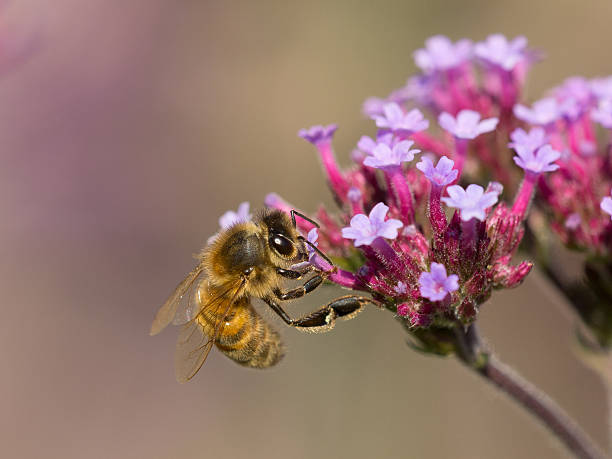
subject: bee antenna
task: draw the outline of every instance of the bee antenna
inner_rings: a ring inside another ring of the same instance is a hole
[[[314,225],[315,227],[320,228],[319,224],[314,221],[301,213],[293,209],[290,212],[291,217],[294,228],[297,227],[296,223],[296,219],[295,217],[296,215]]]
[[[333,267],[335,266],[333,262],[317,247],[312,243],[302,236],[298,234],[298,240],[299,240],[307,244],[328,263]]]

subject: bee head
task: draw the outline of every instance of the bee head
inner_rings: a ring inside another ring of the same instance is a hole
[[[277,256],[285,260],[291,260],[296,259],[303,250],[299,249],[303,246],[298,239],[298,234],[292,223],[291,218],[285,213],[279,210],[267,210],[261,217],[262,225],[267,229],[267,242],[270,249]]]

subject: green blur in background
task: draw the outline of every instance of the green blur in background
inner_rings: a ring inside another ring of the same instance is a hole
[[[311,124],[339,123],[335,146],[340,162],[345,165],[360,134],[374,134],[374,124],[359,113],[366,96],[385,96],[415,70],[411,55],[432,34],[480,40],[497,31],[512,37],[523,34],[548,57],[530,73],[528,100],[539,98],[545,89],[572,75],[612,75],[611,1],[582,2],[563,0],[496,2],[487,1],[295,2],[136,0],[23,0],[7,5],[0,26],[23,34],[41,33],[39,51],[0,80],[0,137],[3,151],[0,172],[2,319],[0,323],[0,452],[6,458],[396,458],[564,458],[565,451],[530,416],[453,360],[421,356],[405,346],[406,335],[391,314],[371,309],[325,335],[306,335],[288,328],[262,307],[261,311],[282,333],[289,352],[279,366],[267,371],[246,370],[214,351],[199,374],[187,385],[176,384],[173,372],[174,328],[152,339],[147,334],[155,311],[195,262],[191,257],[217,229],[217,217],[246,199],[259,208],[266,193],[275,191],[303,210],[314,211],[320,202],[332,204],[313,148],[295,134]],[[558,294],[535,271],[518,290],[496,293],[481,313],[482,331],[500,356],[556,399],[601,445],[607,441],[603,385],[572,353],[573,323]],[[307,312],[343,292],[329,287],[289,307],[292,314]]]

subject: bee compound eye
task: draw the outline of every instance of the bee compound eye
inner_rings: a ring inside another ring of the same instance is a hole
[[[277,234],[272,234],[270,237],[270,244],[274,250],[278,252],[281,256],[291,256],[294,252],[294,245],[285,237],[281,235]]]

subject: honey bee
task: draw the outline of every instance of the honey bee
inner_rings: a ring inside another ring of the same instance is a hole
[[[198,264],[184,279],[157,312],[150,331],[151,336],[157,334],[171,322],[182,326],[176,346],[175,367],[177,381],[184,382],[190,380],[200,369],[214,345],[223,353],[240,365],[256,368],[267,368],[279,362],[285,353],[279,334],[256,312],[251,303],[251,297],[260,298],[288,325],[304,331],[319,332],[327,331],[333,327],[337,318],[350,319],[360,312],[371,299],[358,296],[344,296],[333,301],[313,313],[293,320],[277,302],[297,299],[315,290],[329,274],[308,263],[308,245],[333,266],[331,262],[320,250],[299,234],[296,228],[296,215],[318,226],[315,222],[295,211],[288,214],[279,210],[266,209],[252,221],[239,222],[221,232],[211,240],[198,256]],[[280,288],[286,279],[300,279],[309,274],[313,274],[299,287],[283,292]]]

